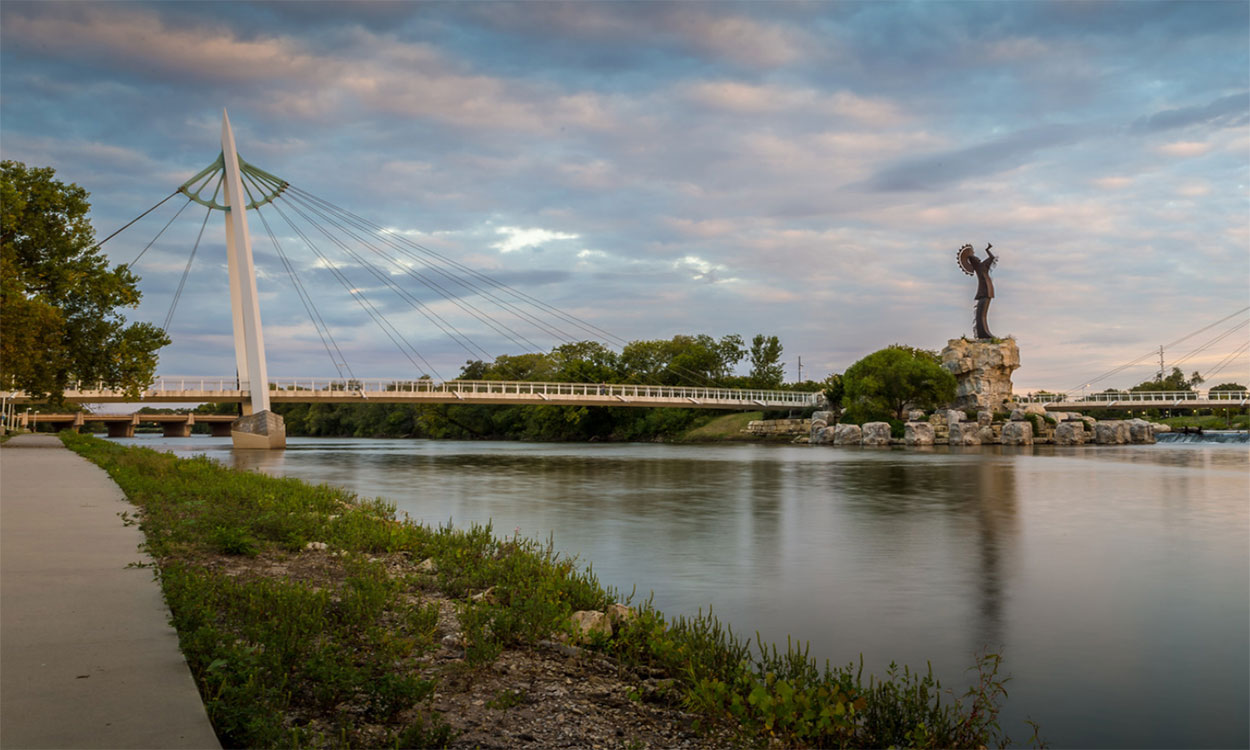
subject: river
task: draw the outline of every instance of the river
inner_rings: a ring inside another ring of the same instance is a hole
[[[1004,654],[1003,671],[1011,675],[1001,724],[1018,743],[1028,740],[1027,716],[1041,723],[1042,737],[1055,747],[1247,747],[1250,742],[1250,456],[1244,444],[893,450],[770,445],[553,444],[346,439],[291,439],[286,452],[231,451],[229,439],[141,437],[121,442],[208,455],[238,467],[347,487],[364,496],[384,496],[415,520],[432,524],[492,523],[497,534],[553,538],[557,548],[590,563],[603,583],[647,597],[669,615],[710,607],[739,634],[810,642],[812,656],[841,665],[864,658],[866,670],[880,674],[891,660],[933,670],[948,685],[966,685],[976,653],[988,648]]]

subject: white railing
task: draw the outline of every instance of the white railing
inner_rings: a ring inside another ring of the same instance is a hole
[[[631,384],[600,384],[552,382],[456,380],[448,381],[421,379],[406,380],[390,378],[348,379],[320,378],[273,378],[269,384],[270,395],[288,396],[301,391],[322,395],[339,392],[362,396],[409,393],[418,394],[458,394],[483,397],[506,396],[566,397],[599,398],[624,404],[636,399],[657,400],[682,400],[693,406],[704,404],[735,404],[803,408],[814,404],[818,394],[808,392]],[[238,397],[250,391],[249,383],[230,376],[174,376],[157,376],[143,394],[168,398],[182,394],[210,400],[213,395]],[[76,383],[67,393],[73,392],[76,400],[89,400],[92,395],[111,398],[115,393],[98,383],[88,387]]]
[[[1043,404],[1052,403],[1079,403],[1154,402],[1165,403],[1219,401],[1240,402],[1250,398],[1250,391],[1214,390],[1207,391],[1190,390],[1186,391],[1118,391],[1094,393],[1081,396],[1045,392],[1016,396],[1018,402]]]

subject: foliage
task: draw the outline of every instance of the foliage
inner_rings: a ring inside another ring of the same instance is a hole
[[[453,737],[444,720],[428,706],[438,678],[422,671],[423,657],[437,647],[438,608],[419,599],[433,585],[457,602],[469,665],[490,663],[506,647],[530,644],[565,633],[573,610],[602,609],[619,595],[551,546],[521,538],[499,539],[486,527],[436,529],[395,520],[394,508],[382,501],[364,501],[343,490],[227,469],[202,456],[190,460],[65,432],[67,445],[104,467],[140,510],[141,527],[154,557],[182,646],[224,747],[446,746]],[[782,746],[857,747],[980,747],[1007,743],[996,722],[998,700],[1005,694],[997,656],[983,657],[974,687],[961,699],[952,699],[933,677],[891,667],[883,679],[863,679],[862,666],[819,670],[804,648],[788,644],[784,652],[756,638],[755,651],[709,613],[670,622],[647,601],[615,636],[587,645],[662,678],[637,687],[634,696],[684,705],[703,723],[730,722],[739,729],[743,746],[770,740]],[[293,559],[310,540],[328,543],[324,564],[336,570],[315,583],[253,573],[232,575],[217,565],[203,565],[204,555],[222,551],[221,542],[250,544],[247,554],[268,556],[260,571]],[[433,558],[438,576],[391,571],[396,561]],[[501,712],[525,700],[519,691],[503,691],[489,705]]]
[[[1154,379],[1140,383],[1130,388],[1130,392],[1165,391],[1176,392],[1189,391],[1202,383],[1203,379],[1198,372],[1194,372],[1191,377],[1187,379],[1179,367],[1173,367],[1171,373],[1165,377],[1156,375]]]
[[[748,378],[750,387],[762,389],[776,389],[781,387],[784,376],[783,366],[780,362],[782,349],[779,339],[776,335],[767,337],[762,334],[758,334],[753,338],[749,353],[751,368]]]
[[[1230,382],[1213,386],[1208,390],[1213,391],[1247,391],[1247,386],[1234,382]]]
[[[941,367],[938,355],[933,352],[900,345],[893,345],[868,355],[852,365],[842,376],[849,417],[852,421],[861,422],[893,417],[899,420],[905,419],[907,408],[930,409],[954,399],[955,379],[948,371]]]
[[[134,307],[140,300],[136,277],[123,265],[110,270],[104,256],[94,244],[94,233],[87,218],[89,210],[88,193],[79,186],[56,181],[52,168],[28,168],[18,161],[0,161],[0,308],[3,312],[3,324],[0,328],[0,381],[37,397],[59,402],[62,392],[76,381],[100,383],[135,395],[153,380],[159,348],[170,342],[164,332],[149,323],[127,324],[117,308]]]

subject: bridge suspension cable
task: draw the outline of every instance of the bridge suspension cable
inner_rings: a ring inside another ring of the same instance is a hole
[[[199,246],[209,219],[212,209],[208,209],[191,251],[178,286],[162,326],[162,331],[168,332],[171,323],[177,306],[183,291]]]
[[[1214,375],[1218,373],[1239,356],[1247,351],[1250,347],[1250,341],[1242,344],[1206,373],[1202,375],[1205,382],[1212,379]]]
[[[1146,353],[1129,362],[1125,363],[1071,388],[1067,391],[1076,391],[1122,372],[1141,363],[1142,361],[1157,355],[1159,349],[1152,349]],[[1250,310],[1250,306],[1246,306],[1212,323],[1184,335],[1164,345],[1164,348],[1170,348],[1242,314]]]
[[[500,371],[516,370],[517,360],[492,354],[489,349],[392,277],[400,274],[417,282],[438,300],[450,304],[515,346],[540,354],[545,348],[515,324],[519,322],[564,345],[581,341],[586,334],[615,348],[624,348],[629,342],[604,329],[390,229],[296,187],[240,159],[241,183],[249,201],[246,208],[255,209],[300,300],[339,376],[355,377],[325,318],[296,270],[296,263],[283,248],[261,208],[270,205],[316,258],[316,264],[325,268],[415,368],[443,378],[374,301],[345,272],[353,265],[366,272],[422,316],[472,357],[495,362]],[[128,265],[134,268],[193,201],[212,209],[225,210],[217,201],[225,179],[224,163],[220,157],[173,192],[97,244],[97,248],[157,209],[181,191],[188,199]],[[170,327],[208,222],[205,216],[161,328]],[[330,258],[294,220],[293,215],[312,227],[351,261],[345,266]],[[714,377],[670,362],[664,367],[681,379],[708,385],[719,384]],[[361,250],[366,248],[377,261],[371,261]],[[496,309],[497,314],[484,309],[481,303]]]

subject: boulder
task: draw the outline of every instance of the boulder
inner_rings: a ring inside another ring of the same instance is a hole
[[[809,437],[809,444],[816,445],[826,444],[828,442],[832,432],[827,426],[818,426],[818,423],[814,422]]]
[[[1131,438],[1131,434],[1126,426],[1122,421],[1116,420],[1109,420],[1096,422],[1095,433],[1095,439],[1098,444],[1127,444]]]
[[[1027,417],[1027,412],[1022,409],[1013,409],[1010,413],[1009,419],[1014,422],[1024,421]]]
[[[1158,434],[1171,432],[1172,428],[1170,425],[1162,423],[1152,423],[1153,433],[1157,435]]]
[[[1143,419],[1137,418],[1128,421],[1131,442],[1135,444],[1152,444],[1156,442],[1155,440],[1151,423]]]
[[[986,410],[980,410],[977,415],[977,421],[980,426],[988,426],[992,424],[993,420],[993,412]]]
[[[981,444],[995,444],[1000,442],[1000,433],[996,433],[991,425],[977,425],[977,436]]]
[[[608,607],[605,613],[614,629],[618,629],[623,624],[631,622],[635,619],[636,613],[629,607],[620,603],[614,603]]]
[[[1001,434],[1000,440],[1003,445],[1033,445],[1033,426],[1030,422],[1024,421],[1013,421],[1004,425]]]
[[[908,410],[908,417],[907,421],[912,422],[920,422],[925,420],[925,412],[922,410]]]
[[[889,423],[883,422],[867,422],[862,427],[862,444],[866,446],[890,446],[891,434]]]
[[[971,341],[961,338],[950,340],[941,354],[941,365],[954,375],[957,381],[955,404],[956,408],[973,408],[993,410],[1012,398],[1011,373],[1020,366],[1019,349],[1012,339]]]
[[[1084,423],[1079,420],[1069,420],[1061,422],[1056,426],[1054,438],[1056,445],[1082,445],[1085,441],[1085,436]]]
[[[962,411],[955,409],[946,410],[946,420],[949,426],[961,423],[965,416]]]
[[[433,559],[434,558],[426,558],[417,565],[416,568],[418,572],[429,574],[436,574],[438,571],[437,565]]]
[[[589,640],[597,636],[608,638],[612,637],[613,631],[611,621],[606,613],[597,611],[592,610],[574,612],[571,618],[574,636],[581,640]]]
[[[949,432],[948,441],[950,445],[974,446],[981,444],[979,434],[980,430],[980,426],[975,424],[967,424],[961,423],[951,425]]]
[[[815,411],[811,417],[812,422],[823,422],[827,425],[828,423],[833,421],[834,416],[832,411]]]
[[[933,426],[926,422],[913,421],[905,423],[905,435],[904,439],[906,444],[916,446],[933,445],[935,441],[935,434]]]
[[[1023,406],[1023,411],[1027,414],[1037,414],[1045,417],[1048,413],[1043,404],[1034,403],[1030,403]]]
[[[833,444],[837,446],[850,445],[862,445],[862,432],[860,426],[849,424],[838,424],[834,429]]]

